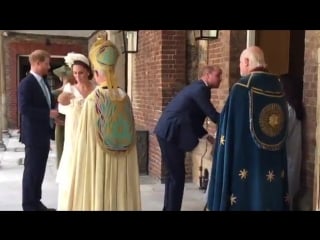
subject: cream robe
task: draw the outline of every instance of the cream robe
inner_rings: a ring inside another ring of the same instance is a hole
[[[63,92],[71,93],[76,97],[73,99],[71,99],[70,104],[65,106],[60,104],[59,103],[58,108],[59,112],[65,114],[66,117],[65,120],[64,145],[60,163],[57,173],[57,181],[59,185],[58,192],[58,210],[67,210],[68,208],[65,200],[69,190],[70,178],[70,169],[71,165],[70,163],[71,157],[74,151],[73,147],[74,143],[75,136],[77,132],[78,123],[78,119],[80,115],[84,98],[74,85],[70,85],[69,83],[64,86]]]
[[[300,181],[301,183],[300,174],[301,170],[302,152],[302,144],[301,125],[301,121],[296,118],[296,114],[294,109],[288,104],[288,113],[289,118],[288,127],[288,137],[286,143],[287,157],[287,161],[288,167],[287,166],[288,175],[288,186],[291,208],[293,202],[292,202],[294,198],[298,193],[300,189]]]
[[[97,123],[98,117],[96,112],[95,97],[95,90],[85,99],[79,122],[75,143],[74,150],[71,160],[71,170],[70,174],[71,178],[70,190],[66,200],[68,206],[68,210],[137,210],[141,210],[141,201],[138,162],[136,144],[126,153],[110,153],[103,150],[97,142]],[[120,90],[122,97],[127,93]],[[108,90],[104,90],[106,95]]]

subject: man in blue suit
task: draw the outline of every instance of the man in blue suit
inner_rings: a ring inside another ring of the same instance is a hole
[[[54,139],[54,125],[53,121],[58,115],[57,110],[53,110],[55,103],[48,84],[44,78],[47,75],[50,68],[50,57],[49,53],[43,50],[36,50],[29,55],[29,60],[31,67],[30,74],[21,80],[18,91],[18,96],[19,108],[21,115],[21,140],[25,145],[25,157],[23,179],[23,193],[22,206],[24,211],[40,211],[53,210],[47,208],[41,201],[41,191],[42,183],[44,178],[47,161],[50,148],[50,139]]]
[[[203,127],[205,117],[208,116],[213,122],[217,124],[219,120],[219,114],[210,101],[212,88],[218,88],[221,81],[222,70],[216,66],[207,66],[202,69],[200,76],[200,80],[195,81],[186,87],[173,98],[164,111],[157,124],[155,131],[160,147],[163,160],[166,166],[167,174],[165,182],[164,211],[180,211],[182,203],[185,179],[185,153],[192,150],[197,146],[199,139],[205,136],[207,132]],[[211,135],[207,140],[213,141]]]

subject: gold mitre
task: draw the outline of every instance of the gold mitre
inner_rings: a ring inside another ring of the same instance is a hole
[[[89,57],[94,69],[98,69],[103,70],[107,68],[114,68],[117,62],[119,56],[119,52],[117,48],[111,41],[107,40],[107,36],[99,36],[96,41],[92,46],[89,52]]]
[[[96,70],[103,71],[106,77],[106,81],[99,85],[108,87],[110,94],[111,99],[119,99],[120,97],[118,91],[118,86],[115,71],[115,67],[119,56],[119,52],[117,48],[111,41],[107,40],[107,36],[100,36],[92,46],[89,52],[89,57],[95,71]]]

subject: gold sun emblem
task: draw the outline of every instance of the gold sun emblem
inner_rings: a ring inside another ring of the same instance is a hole
[[[279,124],[279,116],[275,115],[277,114],[272,114],[269,118],[269,125],[274,128],[278,126]]]
[[[270,171],[269,170],[267,176],[266,174],[267,179],[270,183],[274,180],[275,176],[273,170]]]
[[[282,130],[284,126],[284,114],[282,109],[280,105],[278,104],[269,104],[263,108],[259,116],[259,123],[261,130],[266,136],[270,137],[274,137],[278,135]]]
[[[230,198],[230,202],[231,206],[235,204],[236,204],[237,200],[237,199],[236,195],[235,197],[233,193]]]
[[[248,171],[246,169],[242,169],[242,171],[241,169],[238,175],[240,176],[241,180],[246,179],[248,175]]]

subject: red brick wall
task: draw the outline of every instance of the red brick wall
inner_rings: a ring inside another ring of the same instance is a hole
[[[137,129],[148,130],[150,135],[149,136],[149,174],[155,176],[161,176],[161,161],[159,148],[156,139],[152,133],[157,120],[161,113],[162,107],[161,64],[161,31],[139,31],[139,51],[136,55],[136,76],[132,88],[132,100],[135,118]]]
[[[303,125],[302,131],[303,139],[302,144],[303,142],[302,175],[302,181],[303,187],[312,192],[313,187],[315,152],[316,140],[315,138],[316,120],[317,88],[317,84],[318,74],[317,75],[318,67],[317,51],[320,46],[320,30],[310,30],[305,32],[305,38],[304,77],[303,96],[303,100],[306,112],[306,116]]]
[[[223,71],[222,77],[222,81],[218,89],[212,89],[211,101],[219,112],[221,111],[229,94],[229,88],[238,80],[240,76],[239,65],[239,58],[241,53],[246,47],[246,30],[219,30],[219,38],[215,40],[209,41],[208,50],[208,64],[217,65],[221,67]],[[209,126],[209,131],[214,134],[215,131],[215,124],[210,121]]]
[[[46,36],[29,36],[27,35],[13,34],[4,40],[5,68],[5,84],[7,109],[6,114],[8,121],[8,128],[17,128],[18,126],[17,89],[19,83],[18,74],[18,55],[26,55],[30,54],[33,50],[40,49],[48,50],[50,54],[55,55],[66,55],[67,53],[72,51],[82,53],[86,55],[88,50],[87,45],[87,39],[82,39],[55,37],[50,36],[51,45],[46,45]]]
[[[230,32],[230,47],[231,45],[230,52],[230,58],[229,73],[229,77],[230,87],[236,82],[239,80],[240,76],[239,59],[242,52],[246,47],[247,39],[247,31],[245,30],[235,30]],[[229,93],[229,88],[228,91]]]
[[[209,41],[208,52],[209,56],[208,57],[208,64],[217,65],[221,67],[223,71],[222,80],[219,89],[212,89],[212,98],[211,100],[214,105],[218,111],[222,111],[221,110],[228,95],[228,90],[230,85],[229,80],[229,76],[230,54],[230,31],[225,30],[223,31],[219,31],[219,37],[217,40]]]
[[[161,155],[157,140],[153,133],[154,129],[163,109],[176,93],[186,85],[186,31],[180,30],[153,30],[151,31],[139,31],[139,51],[136,55],[136,75],[133,84],[132,94],[133,105],[137,129],[149,130],[149,175],[162,179],[164,172],[164,168],[161,162]],[[191,168],[190,161],[186,168],[188,172],[187,178],[191,179]]]

